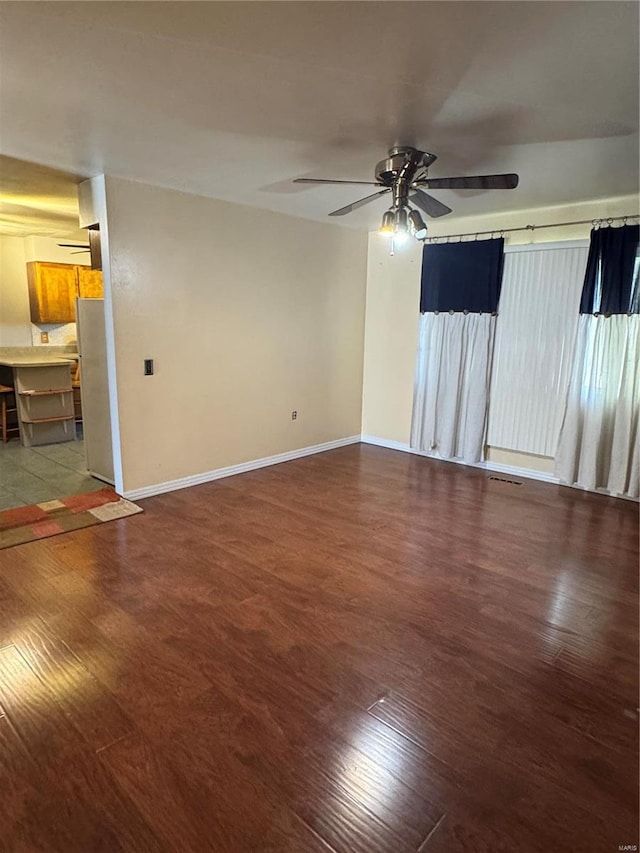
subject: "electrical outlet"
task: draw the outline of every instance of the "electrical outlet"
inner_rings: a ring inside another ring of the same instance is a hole
[[[298,415],[297,410],[293,410],[291,413],[291,418],[292,420],[296,420]]]
[[[41,344],[48,344],[49,342],[49,336],[48,332],[44,331],[40,332]]]

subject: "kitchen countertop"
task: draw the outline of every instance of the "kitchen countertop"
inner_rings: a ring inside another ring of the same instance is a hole
[[[63,364],[70,364],[74,362],[74,357],[52,356],[35,356],[31,357],[25,356],[14,356],[4,357],[0,356],[0,365],[11,367],[36,367],[59,366]]]
[[[62,347],[55,346],[50,348],[40,347],[0,347],[0,365],[14,368],[21,367],[38,367],[59,366],[63,364],[72,364],[78,357],[78,352],[68,346]]]

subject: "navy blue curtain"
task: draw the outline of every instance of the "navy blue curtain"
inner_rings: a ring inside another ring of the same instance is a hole
[[[580,308],[581,314],[616,314],[639,313],[637,294],[633,293],[633,276],[638,248],[640,225],[628,225],[623,227],[592,229],[589,252]]]
[[[425,245],[423,251],[420,308],[421,313],[447,311],[479,313],[484,312],[492,313],[497,311],[501,288],[504,252],[504,239]]]

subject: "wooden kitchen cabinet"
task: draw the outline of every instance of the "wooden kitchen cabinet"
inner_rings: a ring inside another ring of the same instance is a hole
[[[103,284],[102,273],[100,270],[96,270],[83,266],[77,266],[78,284],[78,296],[81,298],[103,298]]]
[[[84,298],[103,298],[102,272],[85,266],[45,262],[32,262],[27,264],[31,318],[32,322],[43,324],[58,324],[75,322],[75,300],[77,296]]]
[[[31,322],[45,324],[68,323],[75,321],[75,300],[77,293],[77,278],[76,267],[72,265],[44,262],[29,262],[27,266],[27,270],[31,316]]]

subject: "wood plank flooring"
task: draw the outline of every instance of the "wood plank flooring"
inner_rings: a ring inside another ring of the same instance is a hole
[[[490,480],[483,472],[361,444],[143,501],[145,514],[0,552],[0,850],[15,853],[122,851],[342,853],[513,853],[603,853],[638,843],[638,508],[635,504],[529,481],[517,486]]]

